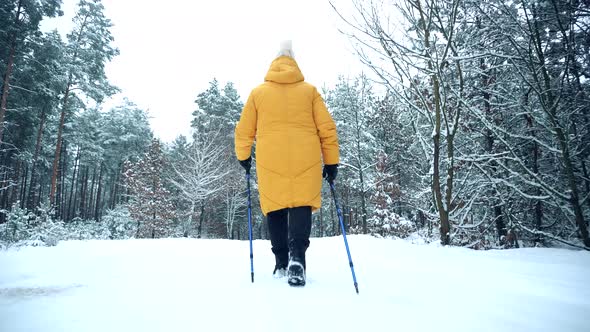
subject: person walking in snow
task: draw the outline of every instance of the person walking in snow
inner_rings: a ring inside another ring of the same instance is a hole
[[[309,245],[312,212],[320,208],[322,177],[331,182],[336,178],[339,159],[339,147],[335,123],[330,115],[322,98],[314,86],[304,81],[304,77],[294,57],[291,41],[282,42],[279,53],[272,63],[265,77],[265,82],[253,89],[242,111],[240,119],[235,129],[235,154],[241,165],[249,172],[251,167],[251,148],[256,138],[256,165],[260,197],[260,203],[263,214],[267,217],[271,243],[276,262],[273,274],[278,277],[288,276],[288,284],[299,286],[305,285],[306,271],[305,253]]]

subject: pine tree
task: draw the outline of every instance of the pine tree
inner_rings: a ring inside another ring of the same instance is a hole
[[[60,94],[66,78],[63,73],[64,69],[63,65],[65,46],[56,30],[37,39],[32,47],[33,51],[32,58],[27,66],[28,70],[23,73],[23,77],[28,77],[31,83],[25,85],[30,90],[35,92],[32,96],[31,104],[35,106],[37,112],[29,112],[35,115],[28,123],[31,129],[35,129],[34,140],[34,148],[32,144],[30,150],[23,146],[22,150],[30,151],[32,155],[30,170],[30,179],[26,199],[23,199],[29,209],[34,209],[39,203],[40,182],[39,178],[44,172],[40,166],[47,163],[44,151],[48,124],[54,116],[58,104],[56,96]]]
[[[101,145],[104,149],[104,154],[101,160],[100,169],[104,168],[105,177],[104,184],[105,196],[106,200],[103,205],[110,209],[114,209],[117,204],[126,203],[125,188],[122,184],[123,165],[125,161],[135,162],[140,159],[149,148],[152,141],[153,134],[150,127],[147,113],[129,100],[125,99],[123,103],[109,110],[104,116],[103,124],[100,134],[100,139]]]
[[[400,192],[400,188],[395,182],[394,176],[388,173],[387,168],[389,162],[388,157],[385,153],[381,152],[377,158],[375,181],[374,183],[375,187],[370,199],[374,207],[372,214],[368,222],[370,233],[374,234],[378,234],[382,236],[392,235],[404,238],[408,236],[414,229],[409,221],[400,217],[395,211],[394,200],[399,200]]]
[[[62,147],[62,135],[66,116],[70,108],[69,99],[73,89],[80,89],[82,93],[98,102],[102,101],[104,97],[115,93],[116,89],[108,83],[104,69],[105,63],[118,54],[118,50],[111,45],[113,38],[110,31],[112,24],[104,15],[104,7],[99,0],[81,0],[78,5],[78,11],[73,20],[74,24],[73,30],[68,36],[66,71],[68,76],[61,104],[61,113],[54,159],[50,193],[50,204],[55,204],[55,193],[57,186],[58,169]]]
[[[2,86],[0,94],[0,143],[3,142],[4,123],[13,70],[17,57],[25,51],[23,47],[28,36],[38,33],[40,20],[44,17],[52,17],[63,14],[60,12],[61,0],[4,0],[0,6],[0,36],[0,40],[4,40],[8,42],[4,50],[8,50],[7,55],[0,51],[1,60],[6,59],[5,66],[0,66],[3,70],[2,82]]]
[[[206,132],[220,127],[222,132],[233,133],[233,129],[239,118],[243,105],[237,92],[232,83],[229,81],[221,91],[218,80],[214,79],[210,84],[209,88],[203,92],[199,93],[195,102],[198,107],[193,113],[193,118],[191,125],[197,135],[202,132]],[[229,141],[232,135],[229,135],[225,138]]]

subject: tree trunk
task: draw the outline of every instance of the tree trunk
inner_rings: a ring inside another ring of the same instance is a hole
[[[91,182],[90,191],[88,202],[88,205],[85,214],[85,218],[89,218],[92,216],[92,212],[94,208],[95,204],[95,199],[94,192],[96,177],[96,167],[94,167],[93,170],[93,174]]]
[[[5,189],[7,190],[0,191],[0,208],[5,209],[7,209],[7,198],[9,190]],[[8,171],[5,171],[2,175],[2,182],[0,182],[0,183],[3,187],[7,185],[8,185]],[[6,218],[6,214],[4,213],[0,213],[0,223],[1,223],[5,222]]]
[[[72,205],[72,202],[74,194],[74,187],[75,189],[77,171],[79,168],[80,149],[78,148],[74,162],[74,166],[72,175],[71,180],[70,190],[68,202],[66,210],[66,217],[65,215],[66,220],[64,221],[69,221],[71,220],[74,213],[73,210],[75,210]]]
[[[17,11],[15,19],[15,30],[11,37],[9,56],[8,55],[6,71],[3,80],[2,91],[0,101],[0,148],[3,141],[4,121],[5,116],[7,107],[7,101],[10,85],[10,80],[13,70],[16,47],[17,35],[19,31],[21,21],[20,19],[22,7],[22,0],[19,0],[17,7]]]
[[[108,186],[109,189],[110,187],[109,194],[109,198],[107,203],[107,207],[111,209],[112,209],[114,205],[117,187],[116,185],[117,179],[113,179],[111,185]]]
[[[100,168],[98,181],[98,185],[96,201],[95,209],[94,214],[94,218],[98,223],[98,220],[99,222],[101,201],[102,187],[103,168],[101,164]]]
[[[500,195],[495,186],[490,186],[489,194],[492,198],[495,224],[499,243],[501,243],[507,234],[505,223],[503,217],[501,205],[501,201],[496,197]],[[480,68],[482,71],[482,85],[484,88],[483,94],[484,106],[484,112],[490,119],[493,123],[493,117],[490,100],[492,96],[488,90],[490,87],[491,79],[490,71],[483,58],[480,61]],[[484,130],[485,149],[488,154],[492,155],[494,152],[494,137],[491,129],[488,128]],[[495,164],[491,164],[491,178],[497,178],[497,168]],[[478,29],[481,29],[479,18],[477,21]]]
[[[83,184],[82,182],[84,174],[83,172],[84,170],[81,164],[79,164],[78,167],[78,174],[76,178],[76,183],[74,187],[74,196],[72,206],[72,218],[80,217],[81,213],[79,209],[80,191]]]
[[[447,246],[450,242],[450,224],[448,218],[448,212],[445,208],[442,195],[440,181],[440,142],[441,118],[439,86],[438,79],[433,76],[432,78],[434,90],[435,116],[435,125],[433,137],[433,159],[432,163],[433,171],[433,176],[432,189],[434,193],[436,206],[439,214],[440,223],[440,231],[441,243]]]
[[[205,204],[204,200],[201,204],[200,212],[198,229],[197,238],[201,238],[202,236],[202,226],[204,218]]]
[[[574,211],[576,223],[579,228],[579,232],[585,246],[590,248],[590,239],[586,224],[580,203],[578,190],[570,155],[565,136],[560,127],[555,128],[563,155],[562,158],[565,166],[565,170],[570,190],[570,203]]]
[[[37,204],[41,204],[44,192],[44,190],[43,181],[41,180],[39,181],[38,190],[39,190],[36,196],[36,201],[39,203]]]
[[[58,169],[58,173],[59,179],[58,178],[57,197],[58,215],[60,219],[63,219],[65,215],[66,182],[66,177],[67,155],[67,149],[66,144],[62,144],[61,148],[59,165]]]
[[[7,199],[8,190],[6,189],[1,191],[0,192],[0,209],[4,209],[7,208],[6,205],[6,197]],[[0,183],[0,188],[5,188],[9,185],[8,180],[8,171],[2,171],[4,172],[0,172],[1,177],[2,175],[2,180]],[[4,221],[5,214],[0,214],[0,221]],[[0,170],[2,169],[0,166]]]
[[[80,204],[79,206],[80,216],[82,219],[86,219],[86,206],[87,192],[88,180],[89,170],[89,166],[86,166],[82,177],[82,181],[80,195]]]
[[[20,199],[20,206],[23,210],[25,207],[25,201],[27,189],[27,179],[29,175],[29,168],[28,168],[26,163],[23,162],[24,171],[22,179],[22,183],[20,196],[19,201]]]
[[[8,193],[9,193],[8,197],[7,206],[9,208],[11,208],[12,204],[18,199],[18,189],[20,185],[21,169],[22,162],[17,160],[16,163],[11,183],[12,182],[13,182],[11,188],[7,189]]]
[[[195,212],[195,202],[193,201],[191,201],[191,206],[189,211],[190,211],[186,225],[184,225],[183,230],[183,237],[188,238],[189,232],[189,228],[193,223],[193,216]]]
[[[361,200],[362,220],[362,228],[363,234],[368,234],[367,217],[366,201],[365,194],[365,189],[363,171],[361,170],[359,171],[361,190]]]
[[[123,164],[122,162],[118,164],[117,170],[118,170],[112,184],[110,194],[108,206],[112,209],[121,201],[120,196],[121,196],[119,184],[121,180],[121,176],[124,172],[123,168]]]
[[[68,98],[70,93],[72,75],[71,73],[69,79],[63,99],[62,104],[62,109],[58,131],[57,141],[54,159],[53,164],[53,169],[51,181],[51,187],[49,199],[51,207],[55,202],[56,187],[58,174],[59,163],[61,151],[62,143],[62,137],[65,120],[67,105]]]
[[[541,199],[536,199],[535,205],[534,222],[535,228],[540,231],[542,227],[543,214],[542,203]],[[539,172],[539,162],[538,164],[539,151],[538,142],[533,142],[532,158],[533,166],[533,172],[537,175]],[[543,238],[539,235],[537,235],[534,242],[540,242]],[[536,195],[540,197],[541,191],[538,187],[536,190]],[[533,129],[532,136],[535,137],[535,132]],[[532,128],[532,119],[530,124]]]
[[[435,118],[434,129],[432,137],[433,141],[433,157],[432,162],[433,174],[432,189],[440,221],[440,232],[441,242],[444,246],[450,244],[450,225],[448,217],[448,212],[445,208],[442,195],[440,181],[440,145],[441,123],[441,107],[440,84],[436,74],[431,74],[431,84],[433,91]],[[430,56],[431,47],[430,42],[430,27],[427,23],[427,18],[422,7],[421,1],[417,1],[415,5],[420,15],[421,28],[424,34],[424,46],[427,53],[426,57]],[[434,71],[432,59],[427,60],[427,68],[432,72]]]
[[[28,209],[33,209],[37,203],[35,200],[35,188],[37,184],[37,169],[39,156],[40,152],[43,133],[45,123],[46,119],[46,111],[47,105],[44,105],[41,112],[40,118],[40,122],[37,134],[35,152],[33,158],[33,162],[31,168],[31,178],[29,186],[29,190],[27,202]]]

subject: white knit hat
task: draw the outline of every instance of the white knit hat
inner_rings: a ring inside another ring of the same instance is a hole
[[[277,57],[282,56],[287,56],[292,58],[296,58],[295,57],[292,47],[292,41],[290,40],[282,40],[280,44],[280,49],[278,54]]]

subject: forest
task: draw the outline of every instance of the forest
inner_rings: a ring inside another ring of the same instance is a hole
[[[414,239],[476,249],[565,246],[590,250],[589,224],[590,209],[590,2],[577,0],[418,0],[372,1],[350,0],[350,10],[331,4],[342,34],[347,37],[366,72],[355,77],[334,77],[335,84],[320,91],[337,125],[341,158],[336,185],[348,233]],[[115,107],[105,107],[110,97],[122,91],[108,80],[104,66],[120,53],[113,45],[112,25],[100,0],[80,0],[71,30],[64,39],[57,31],[41,31],[41,20],[61,15],[61,0],[1,0],[0,11],[0,248],[15,245],[52,245],[61,240],[182,237],[248,239],[246,177],[234,154],[233,133],[246,97],[238,95],[237,82],[220,82],[211,76],[207,90],[195,92],[190,137],[180,135],[171,143],[157,139],[150,128],[148,111],[127,100]],[[328,186],[324,185],[322,208],[313,215],[312,237],[339,236],[338,220]],[[254,238],[268,239],[267,225],[259,209],[255,177],[253,182]]]

